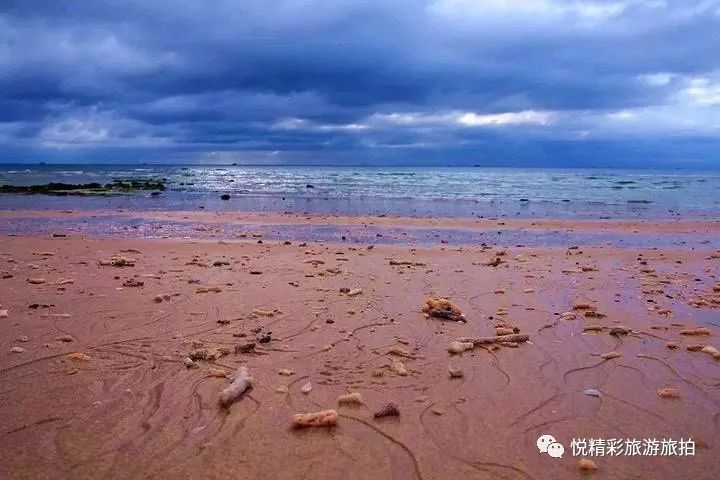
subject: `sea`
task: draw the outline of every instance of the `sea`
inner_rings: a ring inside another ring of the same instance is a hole
[[[148,191],[105,197],[91,197],[0,194],[0,209],[116,209],[141,210],[257,212],[357,215],[390,215],[424,217],[631,219],[640,218],[715,219],[720,209],[720,171],[505,168],[298,166],[138,165],[112,165],[0,164],[0,184],[27,185],[55,182],[71,183],[108,182],[117,179],[161,179],[168,187],[162,194],[154,196]],[[231,195],[229,200],[221,200],[223,194]]]

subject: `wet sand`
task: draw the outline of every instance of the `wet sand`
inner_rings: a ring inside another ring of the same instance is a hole
[[[713,248],[651,249],[597,247],[559,248],[385,245],[277,242],[258,237],[198,240],[82,237],[69,230],[66,237],[26,235],[0,238],[0,311],[7,310],[7,318],[0,318],[0,450],[0,478],[337,478],[508,479],[583,478],[570,448],[571,438],[694,438],[698,444],[695,457],[592,457],[599,467],[592,478],[710,478],[717,472],[720,435],[720,360],[686,347],[699,344],[720,347],[720,253]],[[515,327],[531,341],[514,345],[480,346],[455,356],[447,348],[459,338],[495,335],[497,326]],[[253,388],[225,409],[218,404],[219,394],[231,381],[217,375],[230,374],[245,365],[254,379]],[[433,295],[447,297],[462,309],[468,323],[442,321],[421,312],[426,298]],[[335,408],[340,415],[336,427],[291,430],[293,414]],[[551,434],[566,447],[562,460],[539,454],[534,442],[542,434]],[[401,416],[375,419],[372,414],[389,402],[397,404]],[[339,395],[360,392],[363,405],[337,405]],[[132,260],[133,266],[102,265],[115,254]],[[688,226],[704,234],[718,228],[714,222]],[[189,355],[200,357],[203,350],[220,358],[186,363]],[[410,228],[406,221],[380,218],[368,220]],[[662,398],[658,389],[675,388],[680,398]],[[610,335],[610,327],[627,326],[628,334]],[[667,224],[654,230],[646,224],[647,235],[662,235]],[[628,226],[606,222],[611,231],[624,231]],[[352,297],[339,289],[363,289]],[[598,390],[600,397],[584,394],[587,389]],[[682,335],[698,327],[702,335]],[[449,368],[463,373],[452,379]],[[300,391],[309,382],[310,393]]]

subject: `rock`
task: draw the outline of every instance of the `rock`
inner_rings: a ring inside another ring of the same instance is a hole
[[[346,295],[351,297],[360,295],[364,292],[363,291],[361,288],[357,288],[355,289],[349,290]]]
[[[401,376],[407,376],[409,373],[405,366],[400,360],[396,359],[392,359],[390,365],[390,369],[395,373]]]
[[[287,386],[283,385],[276,388],[276,393],[285,394],[289,393],[289,390]]]
[[[617,336],[626,335],[632,332],[630,328],[622,326],[614,326],[610,328],[609,333],[611,335]]]
[[[80,352],[75,352],[67,355],[68,360],[79,361],[88,361],[92,358],[90,356],[84,353]]]
[[[329,427],[337,425],[338,419],[338,413],[334,410],[331,409],[312,413],[303,413],[295,414],[292,421],[292,428],[296,429],[300,429],[312,427]]]
[[[402,347],[392,347],[388,352],[388,354],[402,357],[407,358],[413,358],[413,355],[406,349]]]
[[[186,357],[183,362],[185,367],[188,369],[200,368],[199,367],[199,365],[190,358],[188,357]]]
[[[583,394],[590,396],[596,397],[600,397],[601,396],[601,392],[595,389],[587,389],[583,391]]]
[[[296,373],[292,370],[288,369],[280,369],[279,371],[278,369],[278,374],[284,376],[291,376],[295,374]]]
[[[217,286],[201,286],[196,289],[196,293],[200,294],[201,293],[218,293],[222,292],[222,291],[221,287]]]
[[[222,378],[227,378],[227,373],[225,370],[213,368],[209,368],[209,374],[211,377]]]
[[[27,335],[23,335],[19,337],[18,336],[18,341],[23,342],[29,342],[30,340],[30,339]]]
[[[679,392],[677,389],[670,387],[664,387],[666,388],[659,389],[657,392],[658,395],[663,398],[679,398],[680,396]]]
[[[117,255],[113,255],[108,259],[103,259],[98,261],[99,266],[127,267],[131,267],[135,266],[136,260],[126,257]]]
[[[378,410],[374,414],[374,418],[395,417],[399,416],[400,412],[398,406],[394,402],[390,402],[385,404]]]
[[[592,460],[583,458],[579,460],[578,464],[578,468],[583,472],[592,472],[597,470],[598,468],[597,464]]]
[[[574,301],[572,305],[572,309],[575,310],[588,310],[595,309],[594,305],[588,302],[584,301]]]
[[[0,310],[0,318],[8,318],[9,314],[7,309],[2,309],[4,310]]]
[[[429,297],[426,301],[422,311],[432,317],[451,320],[453,321],[464,322],[465,318],[460,308],[449,300],[444,298]]]
[[[716,348],[712,346],[708,345],[699,350],[702,352],[710,355],[715,359],[720,359],[720,351]]]
[[[220,200],[230,200],[230,198],[231,198],[229,194],[222,194],[220,198],[222,199]]]
[[[355,392],[348,394],[344,395],[340,395],[337,399],[338,405],[345,405],[358,406],[364,404],[360,393]]]
[[[614,351],[612,351],[600,355],[601,358],[606,360],[618,358],[622,356],[622,354],[618,352]]]
[[[256,344],[253,342],[247,342],[249,343],[239,344],[234,346],[234,352],[235,354],[239,354],[254,353]]]
[[[504,261],[498,256],[488,261],[483,264],[485,266],[497,267],[498,266],[502,263],[504,263]]]
[[[259,270],[251,270],[249,273],[252,275],[262,275],[263,272]]]
[[[43,278],[28,278],[27,281],[28,283],[37,285],[46,283],[46,280]]]
[[[260,309],[253,309],[251,314],[258,316],[271,317],[275,316],[275,312],[270,310]]]
[[[215,361],[220,358],[229,354],[230,350],[225,347],[221,347],[216,349],[203,349],[201,348],[191,351],[188,355],[189,358],[194,361],[200,360],[209,361]]]
[[[605,329],[605,327],[600,325],[590,324],[592,325],[587,325],[583,327],[583,332],[597,332],[601,331]]]
[[[513,334],[509,335],[505,335],[489,337],[465,338],[460,338],[459,341],[462,342],[472,342],[474,346],[481,345],[487,345],[501,343],[523,343],[529,341],[529,335],[525,334]]]
[[[125,280],[122,285],[125,287],[131,287],[133,288],[137,287],[141,287],[144,285],[144,281],[138,280],[134,278],[130,278],[130,279]]]
[[[305,394],[309,394],[312,390],[312,385],[309,381],[302,386],[300,388],[301,393]]]
[[[471,342],[457,342],[451,342],[448,348],[448,352],[452,354],[459,354],[464,352],[468,350],[472,350],[474,348],[474,344]]]
[[[679,346],[678,342],[672,342],[672,341],[666,343],[666,347],[670,349],[675,349],[679,348]]]
[[[153,299],[153,300],[155,303],[159,303],[163,302],[164,298],[163,295],[156,295]]]
[[[516,333],[513,328],[503,327],[496,327],[496,335],[500,336],[503,335],[510,335]]]
[[[451,366],[448,369],[448,371],[451,379],[452,378],[462,378],[464,375],[463,371],[459,368]]]
[[[711,332],[708,328],[702,327],[698,327],[700,328],[690,329],[684,329],[679,332],[682,335],[690,336],[709,335],[711,334]]]
[[[238,369],[233,378],[232,382],[229,386],[222,390],[219,396],[219,402],[221,406],[226,408],[240,397],[246,390],[252,386],[253,378],[250,376],[248,368],[243,366]]]
[[[686,350],[689,351],[694,352],[698,352],[702,350],[705,346],[704,344],[691,344],[686,346]]]
[[[19,347],[15,346],[17,347],[12,347],[10,350],[11,353],[23,353],[27,350],[25,348]]]

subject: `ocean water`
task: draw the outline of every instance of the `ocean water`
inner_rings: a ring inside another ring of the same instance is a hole
[[[572,169],[388,167],[215,166],[101,165],[0,165],[0,184],[27,185],[51,182],[77,183],[100,182],[131,178],[164,179],[168,188],[161,196],[151,197],[149,191],[111,197],[59,197],[16,195],[0,195],[0,209],[38,208],[172,210],[255,211],[340,214],[372,214],[450,217],[591,218],[716,218],[720,207],[720,172]],[[230,201],[221,201],[220,194],[231,194]]]

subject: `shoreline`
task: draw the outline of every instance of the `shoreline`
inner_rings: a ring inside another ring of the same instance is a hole
[[[281,242],[287,240],[363,245],[382,244],[429,246],[465,246],[482,245],[543,247],[586,246],[607,246],[621,248],[720,248],[720,221],[676,220],[656,221],[543,219],[543,220],[411,217],[314,215],[243,212],[173,212],[94,210],[0,210],[0,235],[19,235],[40,237],[58,232],[72,235],[102,238],[169,238],[230,241],[260,239]]]

